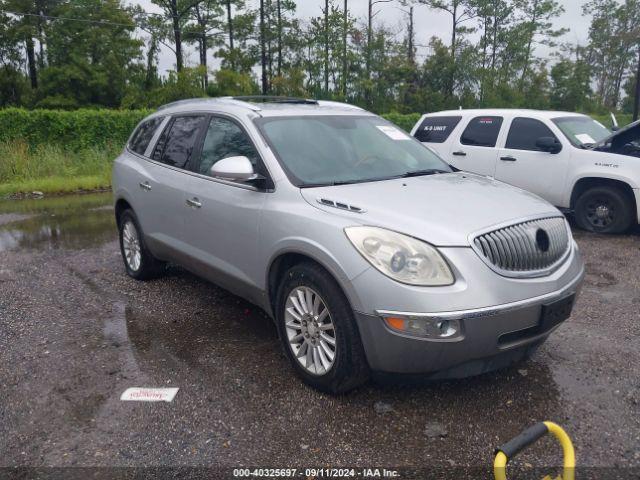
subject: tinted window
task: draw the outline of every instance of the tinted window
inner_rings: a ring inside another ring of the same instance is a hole
[[[214,117],[210,121],[205,138],[199,163],[195,170],[199,173],[208,175],[211,168],[215,163],[225,158],[236,156],[247,156],[252,163],[256,171],[260,171],[259,158],[258,153],[247,135],[242,128],[232,121],[224,118]]]
[[[511,124],[505,147],[512,149],[538,151],[542,150],[536,146],[536,141],[541,137],[551,137],[555,138],[555,136],[548,127],[538,120],[527,118],[515,118]]]
[[[466,145],[489,147],[494,147],[496,143],[499,134],[503,119],[503,117],[487,116],[473,118],[464,131],[459,142]]]
[[[426,117],[414,135],[420,142],[443,143],[447,139],[453,130],[461,120],[461,117],[457,116],[453,117],[449,116],[439,116],[435,117]]]
[[[129,144],[129,148],[136,153],[143,155],[145,152],[156,130],[162,121],[164,117],[157,117],[144,122],[140,125],[134,134]]]
[[[159,140],[153,155],[154,159],[166,164],[180,168],[184,168],[191,156],[203,123],[205,117],[201,116],[184,116],[175,118],[169,128],[164,131]]]

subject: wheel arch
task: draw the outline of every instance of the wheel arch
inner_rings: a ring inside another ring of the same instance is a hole
[[[337,264],[322,258],[322,256],[302,249],[288,249],[279,252],[272,257],[267,270],[266,287],[266,302],[269,309],[269,314],[275,319],[275,304],[279,282],[282,276],[287,270],[295,265],[306,262],[312,263],[318,266],[328,273],[334,280],[344,295],[351,308],[355,309],[357,303],[355,293],[353,290],[346,287],[347,277],[345,273],[339,268]]]
[[[607,187],[614,188],[623,192],[628,197],[634,208],[634,215],[637,215],[637,208],[634,191],[630,184],[623,180],[605,177],[594,177],[590,176],[579,178],[574,184],[571,192],[570,203],[570,208],[574,210],[578,198],[585,192],[591,188],[598,187]]]
[[[123,212],[129,209],[133,210],[133,208],[129,202],[125,199],[123,198],[119,198],[115,203],[115,207],[114,209],[116,222],[119,226],[119,221],[121,216]]]

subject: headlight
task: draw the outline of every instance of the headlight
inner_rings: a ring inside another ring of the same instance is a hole
[[[387,276],[399,282],[419,286],[439,286],[450,285],[454,283],[454,277],[446,262],[435,248],[426,243],[405,235],[381,228],[361,226],[347,227],[344,232],[355,247],[374,267]]]

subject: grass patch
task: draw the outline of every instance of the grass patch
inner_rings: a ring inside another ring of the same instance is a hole
[[[25,142],[15,141],[11,142],[0,143],[0,196],[37,191],[45,193],[60,193],[81,190],[91,190],[110,186],[112,164],[122,148],[109,147],[84,149],[79,151],[72,151],[56,145],[40,145],[32,147]]]

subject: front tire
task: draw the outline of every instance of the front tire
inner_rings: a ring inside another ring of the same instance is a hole
[[[286,272],[278,290],[276,305],[276,318],[278,331],[286,354],[297,373],[305,383],[319,390],[334,394],[347,392],[365,383],[369,377],[369,371],[353,312],[344,294],[333,278],[321,267],[312,263],[302,263],[291,268]]]
[[[579,227],[585,230],[598,233],[622,233],[626,231],[631,227],[633,220],[633,209],[630,201],[624,193],[618,189],[610,187],[594,187],[583,193],[578,199],[575,206],[575,215],[576,221]]]
[[[146,280],[154,278],[160,275],[165,270],[165,263],[160,261],[154,257],[148,249],[144,241],[144,237],[135,213],[129,209],[121,214],[118,224],[120,249],[124,264],[128,275],[137,280]]]

